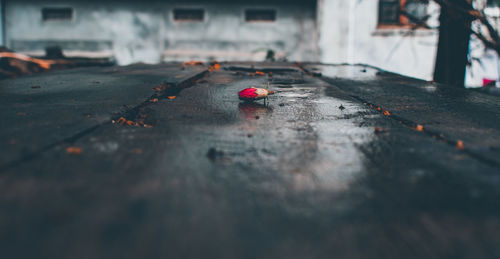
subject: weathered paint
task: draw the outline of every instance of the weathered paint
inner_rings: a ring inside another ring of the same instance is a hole
[[[4,40],[4,35],[5,31],[4,26],[4,0],[0,0],[0,46],[4,46],[5,45]]]
[[[413,32],[409,29],[385,28],[378,28],[378,1],[368,0],[318,0],[318,17],[320,60],[325,63],[343,63],[343,62],[368,64],[409,76],[424,79],[431,79],[433,74],[435,58],[437,48],[438,30],[418,29]],[[428,14],[433,14],[428,23],[435,27],[438,23],[438,6],[434,3],[430,3],[428,10]]]
[[[135,1],[97,1],[93,0],[89,3],[75,0],[68,1],[2,0],[7,3],[6,21],[7,31],[5,40],[8,47],[28,54],[43,55],[45,46],[60,45],[68,56],[115,56],[119,65],[137,62],[156,63],[163,61],[212,60],[244,61],[248,60],[263,61],[268,50],[273,50],[277,57],[295,61],[320,61],[326,63],[364,63],[409,76],[431,80],[433,75],[438,35],[438,30],[418,29],[414,31],[399,28],[381,28],[377,27],[378,1],[370,0],[318,0],[316,5],[315,1],[298,0],[290,2],[282,0],[264,1],[260,0],[248,2],[242,1],[169,1],[151,0],[146,3]],[[481,86],[484,78],[491,79],[498,78],[496,54],[486,53],[474,37],[471,42],[471,56],[481,59],[482,65],[474,61],[468,71],[466,79],[468,86]],[[41,7],[74,7],[73,21],[43,22],[40,15]],[[244,21],[244,10],[248,8],[265,8],[277,10],[277,20],[273,23],[249,23]],[[173,8],[204,8],[206,17],[203,22],[175,22],[172,17]],[[432,15],[429,26],[437,27],[439,11],[436,3],[431,3],[427,11]]]
[[[8,2],[7,22],[9,30],[7,32],[7,45],[15,50],[37,54],[43,54],[43,49],[49,45],[60,45],[66,54],[73,55],[115,56],[119,65],[136,62],[157,63],[161,61],[177,61],[193,59],[208,60],[216,58],[220,60],[263,60],[268,49],[272,49],[278,56],[285,57],[290,60],[313,61],[317,60],[315,33],[315,5],[307,1],[253,1],[253,3],[224,1],[166,1],[154,0],[145,2],[137,1],[89,1],[49,1],[17,0]],[[277,21],[270,23],[251,23],[243,21],[245,8],[268,8],[277,10]],[[172,17],[172,12],[175,7],[201,8],[205,9],[205,20],[201,22],[175,22]],[[41,21],[41,7],[72,7],[75,15],[71,21]]]

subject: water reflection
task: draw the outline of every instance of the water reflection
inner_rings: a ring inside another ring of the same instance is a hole
[[[335,193],[347,191],[351,183],[363,175],[365,169],[364,164],[365,156],[358,146],[371,142],[374,136],[373,128],[359,125],[365,118],[366,107],[331,96],[325,96],[324,89],[315,85],[302,84],[294,85],[278,93],[270,102],[281,104],[274,107],[258,102],[242,102],[238,104],[238,111],[242,120],[238,127],[248,137],[248,143],[256,153],[253,157],[258,165],[268,171],[274,171],[276,176],[280,178],[279,185],[267,183],[265,188],[270,187],[275,190],[284,188],[293,193],[298,194],[304,191],[325,191],[329,193]],[[347,108],[343,110],[339,109],[341,105]],[[316,203],[314,197],[310,202]]]
[[[373,79],[382,72],[381,70],[371,67],[363,65],[319,65],[321,66],[314,65],[306,66],[306,69],[313,72],[313,73],[332,78],[362,79],[364,80],[369,79]]]
[[[239,111],[241,116],[247,120],[252,120],[259,119],[259,117],[264,116],[267,114],[272,113],[273,109],[269,104],[267,104],[256,102],[240,102],[238,106]]]

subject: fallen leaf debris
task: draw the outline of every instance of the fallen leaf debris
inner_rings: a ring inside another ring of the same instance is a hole
[[[194,66],[203,65],[204,63],[200,61],[186,61],[188,62],[184,62],[183,61],[182,66]]]
[[[144,122],[141,118],[137,121],[135,121],[129,120],[124,117],[120,117],[118,120],[112,120],[112,123],[115,124],[115,123],[120,124],[123,126],[132,126],[148,128],[152,128],[153,126]],[[143,117],[145,116],[140,116]]]
[[[70,155],[80,155],[82,152],[82,148],[77,147],[73,147],[71,146],[66,148],[66,153]]]
[[[219,63],[216,62],[215,64],[210,67],[209,67],[208,71],[212,72],[213,71],[219,71],[221,67]]]
[[[379,134],[386,133],[387,131],[386,129],[379,127],[375,127],[374,132],[375,134]]]

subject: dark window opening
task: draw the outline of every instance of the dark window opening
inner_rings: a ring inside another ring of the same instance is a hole
[[[174,15],[174,20],[177,21],[204,21],[204,10],[202,9],[174,9],[173,13]]]
[[[56,20],[54,21],[72,20],[73,16],[73,9],[71,8],[43,8],[42,11],[42,17],[43,21],[49,21]]]
[[[245,13],[245,20],[248,22],[272,22],[276,21],[276,10],[246,10]]]
[[[379,5],[379,17],[378,21],[379,25],[394,25],[403,26],[407,25],[418,24],[424,22],[427,17],[427,4],[420,0],[380,0]]]
[[[380,0],[379,5],[379,24],[399,24],[400,12],[400,5],[399,0]]]

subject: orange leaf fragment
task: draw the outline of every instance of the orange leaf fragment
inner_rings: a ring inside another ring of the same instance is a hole
[[[122,124],[126,122],[127,121],[124,117],[120,117],[117,121],[117,123],[121,123]]]
[[[255,74],[256,75],[263,76],[267,75],[265,73],[260,71],[256,71]]]
[[[167,96],[168,99],[172,100],[176,98],[176,96]]]
[[[161,84],[157,86],[152,89],[156,91],[159,92],[164,91],[166,89],[166,85],[165,84]]]
[[[199,65],[203,65],[203,62],[199,61],[186,61],[188,62],[183,62],[182,65],[185,66],[192,66]]]
[[[66,149],[66,153],[72,155],[80,155],[82,153],[82,149],[78,147],[67,147]]]
[[[374,132],[374,133],[379,134],[387,132],[387,130],[380,127],[375,127]]]
[[[388,111],[386,110],[382,113],[386,116],[390,116],[392,114]]]
[[[158,102],[158,98],[154,98],[149,101],[155,103]]]
[[[128,120],[127,119],[126,124],[130,126],[135,125],[135,122],[131,121],[132,120]]]
[[[216,63],[208,69],[208,71],[219,70],[220,70],[220,64],[218,63]]]
[[[381,111],[381,107],[377,107],[376,109],[377,111]]]
[[[420,132],[422,132],[424,128],[423,127],[422,125],[417,125],[416,130]]]
[[[459,140],[458,140],[456,145],[458,149],[463,150],[464,149],[464,145],[463,141]]]

